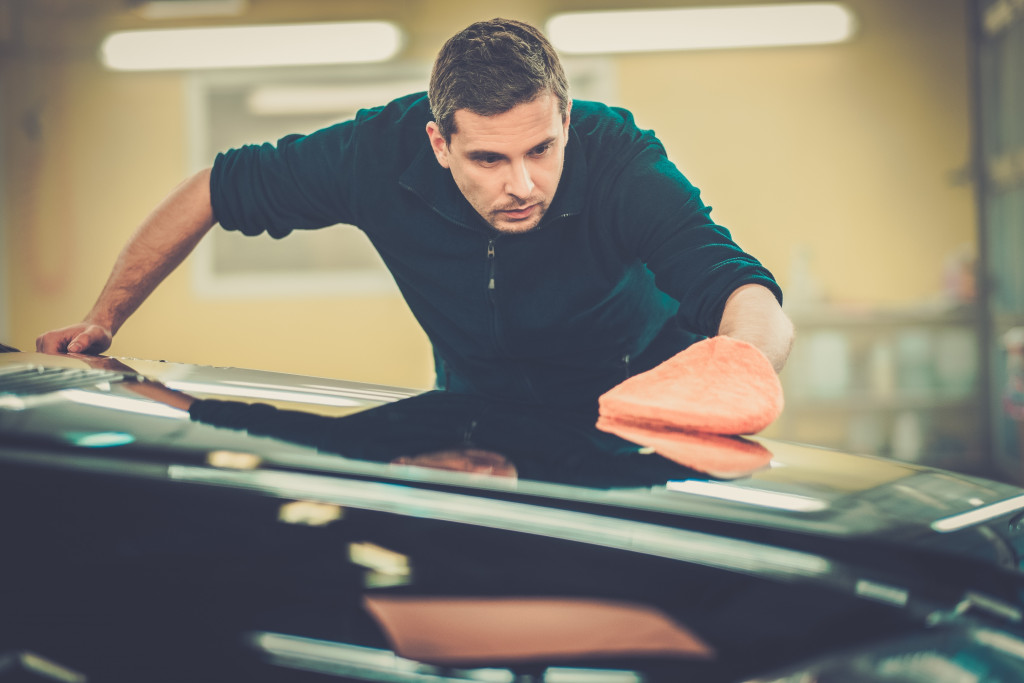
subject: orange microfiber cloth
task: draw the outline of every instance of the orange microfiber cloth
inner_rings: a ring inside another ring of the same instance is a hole
[[[726,475],[757,469],[770,461],[771,454],[760,445],[735,436],[760,432],[778,417],[783,407],[783,392],[776,372],[762,352],[749,343],[725,336],[716,336],[696,343],[651,370],[628,379],[600,396],[598,428],[639,444],[653,448],[661,455],[704,472]]]
[[[689,468],[720,478],[729,479],[748,475],[769,465],[773,454],[760,443],[737,436],[729,436],[669,429],[648,429],[600,417],[596,426],[629,441],[650,448],[660,456]]]
[[[630,378],[608,391],[599,398],[600,415],[607,419],[652,429],[663,428],[728,435],[755,434],[776,420],[783,407],[783,394],[779,379],[768,358],[752,344],[726,336],[716,336],[696,343],[651,370]]]

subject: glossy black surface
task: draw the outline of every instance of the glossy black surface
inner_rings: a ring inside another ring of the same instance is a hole
[[[37,654],[97,681],[264,680],[509,680],[515,675],[556,678],[565,668],[582,667],[597,680],[743,680],[771,676],[773,671],[814,667],[820,680],[881,680],[921,652],[945,662],[973,657],[989,666],[991,680],[1014,680],[1024,655],[1017,519],[1024,505],[1015,487],[893,462],[756,439],[772,456],[769,466],[730,481],[710,476],[592,428],[592,419],[466,397],[257,372],[127,360],[109,362],[13,353],[0,356],[0,617],[0,653]],[[712,659],[672,654],[525,654],[451,662],[406,659],[365,606],[367,596],[587,600],[656,610],[712,648]],[[46,390],[5,389],[4,376],[27,366],[75,371],[45,372]],[[854,679],[851,665],[872,673]],[[192,402],[193,420],[177,401]]]

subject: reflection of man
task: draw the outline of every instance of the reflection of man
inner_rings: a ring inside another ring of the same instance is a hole
[[[565,76],[554,50],[536,29],[513,20],[476,23],[447,41],[434,64],[428,97],[418,93],[358,114],[354,120],[307,135],[285,137],[276,145],[249,146],[219,155],[213,166],[180,185],[143,223],[122,252],[96,304],[82,323],[40,335],[36,348],[46,352],[103,352],[126,319],[217,221],[225,228],[282,237],[292,231],[350,222],[364,231],[378,250],[434,346],[440,388],[549,404],[593,406],[597,396],[630,375],[656,366],[701,336],[728,335],[753,343],[779,370],[789,351],[793,329],[778,304],[782,294],[770,273],[731,240],[727,231],[713,223],[696,190],[671,163],[653,133],[636,128],[628,111],[569,99]]]
[[[503,455],[494,451],[468,447],[459,447],[408,456],[401,456],[393,460],[393,464],[415,466],[419,467],[511,478],[517,478],[516,466]]]
[[[441,403],[435,410],[417,412],[418,405],[430,406],[431,397],[446,397],[451,395],[433,392],[347,417],[329,417],[316,414],[281,410],[265,404],[251,404],[247,402],[201,399],[140,376],[116,358],[77,356],[91,366],[135,376],[137,381],[124,383],[124,387],[144,397],[192,414],[193,407],[199,406],[194,420],[218,426],[241,429],[255,435],[270,436],[309,445],[323,451],[358,458],[373,459],[359,445],[370,442],[387,452],[391,447],[381,442],[394,435],[394,424],[388,424],[387,414],[401,412],[401,418],[395,421],[409,431],[414,442],[436,441],[436,436],[428,430],[417,431],[416,427],[427,419],[433,427],[440,419],[458,421],[464,417],[462,405]],[[466,443],[470,432],[468,423],[462,429],[464,443],[451,439],[442,447],[427,451],[390,457],[392,464],[511,478],[517,478],[517,469],[514,463],[497,451],[475,447]],[[524,437],[532,435],[533,430],[519,433]],[[474,407],[480,408],[474,397]]]

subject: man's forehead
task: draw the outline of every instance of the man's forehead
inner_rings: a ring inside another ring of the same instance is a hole
[[[495,145],[532,146],[540,144],[557,136],[562,124],[562,119],[557,100],[551,94],[519,105],[508,111],[488,116],[475,113],[467,109],[459,109],[454,113],[455,126],[451,142],[472,148],[484,148]]]

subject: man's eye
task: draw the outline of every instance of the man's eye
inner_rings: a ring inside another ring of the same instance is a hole
[[[550,143],[542,145],[535,148],[530,153],[535,156],[540,156],[547,152],[550,148]]]
[[[478,158],[479,162],[485,165],[495,165],[500,161],[501,157],[497,155],[486,155]]]

